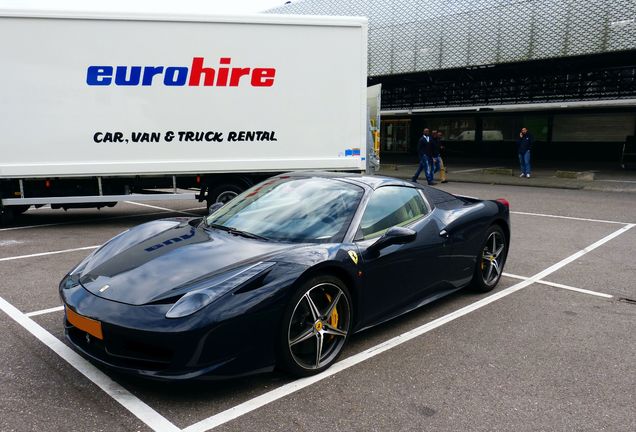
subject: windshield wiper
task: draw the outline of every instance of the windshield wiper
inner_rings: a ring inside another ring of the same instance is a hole
[[[269,241],[269,239],[265,237],[245,231],[240,230],[236,228],[212,223],[213,224],[207,223],[207,226],[213,228],[221,230],[228,232],[232,234],[254,239]]]

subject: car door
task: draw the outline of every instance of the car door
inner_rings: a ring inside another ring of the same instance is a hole
[[[360,295],[362,311],[361,317],[365,327],[397,314],[415,303],[433,289],[441,278],[438,260],[439,250],[445,240],[439,236],[439,224],[430,214],[430,208],[417,188],[403,186],[385,186],[374,190],[367,203],[360,222],[356,237],[356,242],[361,252],[364,288]],[[410,228],[418,232],[415,241],[404,244],[396,244],[371,253],[368,248],[393,226],[401,226]]]

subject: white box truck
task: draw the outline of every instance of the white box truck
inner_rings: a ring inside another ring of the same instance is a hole
[[[365,18],[260,15],[232,16],[126,13],[115,11],[47,10],[4,7],[0,1],[0,211],[5,219],[25,211],[29,206],[49,204],[54,208],[62,208],[112,205],[120,200],[196,199],[210,203],[229,198],[264,177],[289,170],[326,170],[365,171],[367,162],[367,22]],[[148,193],[168,188],[171,193]]]

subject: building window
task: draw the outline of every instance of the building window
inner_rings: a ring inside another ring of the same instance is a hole
[[[521,128],[526,127],[537,141],[547,141],[548,127],[548,115],[509,115],[507,116],[487,116],[483,117],[482,141],[487,142],[510,141],[517,141]]]
[[[555,115],[552,136],[552,142],[624,142],[627,136],[634,134],[636,118],[635,114],[619,113],[611,114],[571,114]]]
[[[381,151],[392,153],[407,153],[409,149],[411,119],[387,119],[383,118],[381,125]]]
[[[450,118],[427,118],[424,123],[424,127],[428,128],[432,131],[437,130],[442,132],[446,142],[450,141],[475,142],[475,117],[452,117]]]

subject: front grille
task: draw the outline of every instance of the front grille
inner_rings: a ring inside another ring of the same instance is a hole
[[[120,332],[107,331],[108,327],[105,328],[103,341],[98,339],[71,325],[66,320],[65,324],[68,336],[71,342],[91,356],[118,367],[151,370],[164,370],[172,362],[174,352],[166,347],[140,340]]]

